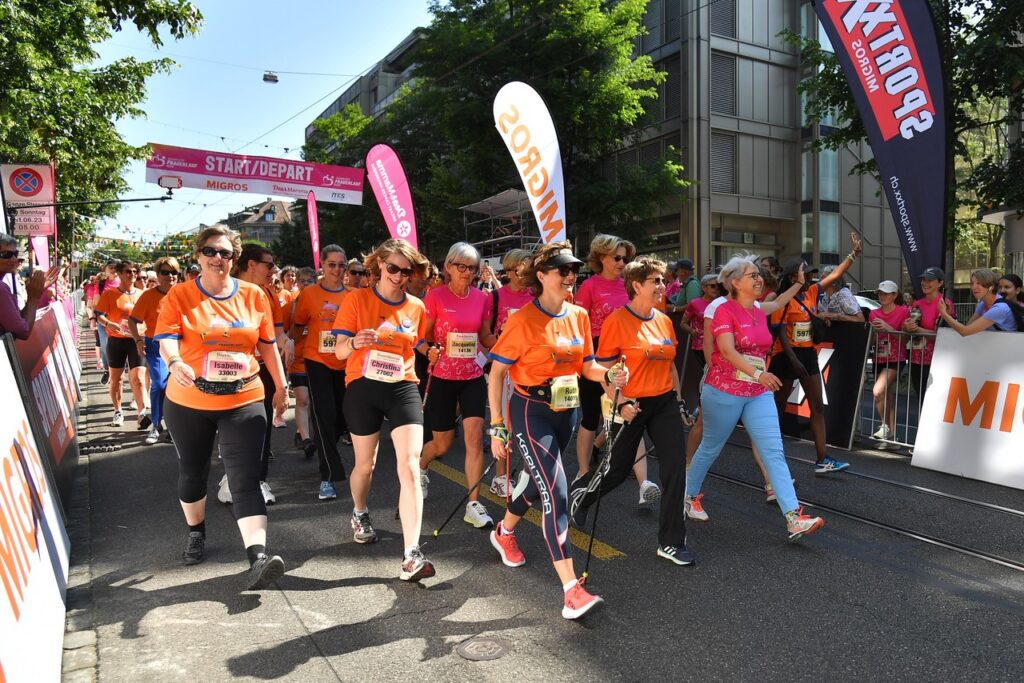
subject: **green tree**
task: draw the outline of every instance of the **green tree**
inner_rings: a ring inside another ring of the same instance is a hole
[[[202,17],[198,9],[186,0],[8,0],[0,4],[0,159],[4,162],[41,163],[55,162],[58,201],[115,200],[128,189],[122,175],[131,160],[147,158],[147,148],[128,145],[116,131],[116,120],[144,114],[138,104],[144,100],[146,80],[155,73],[167,71],[174,63],[168,58],[141,62],[129,57],[101,67],[92,66],[98,56],[93,46],[105,40],[129,21],[158,47],[162,44],[161,27],[177,40],[198,30]],[[117,214],[117,204],[58,210],[58,228],[62,249],[66,252],[74,240],[83,243],[93,233],[93,219]]]
[[[648,0],[537,0],[530,2],[483,0],[433,1],[431,25],[421,31],[412,84],[372,123],[344,111],[336,121],[318,125],[316,142],[306,147],[307,158],[346,165],[359,164],[370,145],[381,140],[393,145],[403,159],[414,197],[421,245],[437,259],[453,240],[465,238],[459,208],[510,187],[522,187],[515,166],[494,127],[492,104],[499,87],[512,80],[526,81],[545,97],[559,135],[565,180],[569,237],[606,230],[642,241],[648,224],[665,198],[682,199],[686,185],[677,152],[648,165],[608,174],[605,161],[613,151],[640,139],[646,105],[654,101],[664,74],[656,71],[649,57],[632,55]],[[337,225],[344,240],[363,238],[380,222],[372,193],[367,191],[363,209],[344,206],[321,218],[321,226]],[[468,235],[471,242],[490,235]],[[378,240],[386,234],[382,227],[375,234]],[[332,140],[328,130],[338,131]]]
[[[1001,229],[983,227],[973,218],[983,209],[995,206],[1024,206],[1024,145],[1007,143],[1007,127],[1020,122],[1024,106],[1024,51],[1020,45],[1024,30],[1024,0],[929,0],[946,69],[955,162],[956,185],[951,196],[948,224],[950,238],[979,246],[983,240],[991,254],[997,253]],[[787,32],[787,40],[800,47],[802,60],[811,76],[798,87],[807,97],[806,115],[811,121],[820,121],[833,112],[841,125],[837,131],[814,142],[820,148],[839,149],[862,141],[867,137],[849,86],[835,55],[822,50],[818,43]],[[852,173],[878,175],[874,159],[857,164]]]

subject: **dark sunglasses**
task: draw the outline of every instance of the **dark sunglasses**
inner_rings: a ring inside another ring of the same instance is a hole
[[[235,257],[233,251],[222,249],[216,249],[212,247],[204,247],[200,249],[200,253],[204,256],[210,258],[217,256],[224,260],[231,260]]]
[[[415,271],[411,268],[402,268],[389,262],[385,262],[385,266],[388,273],[393,275],[401,273],[402,277],[408,278],[412,276]]]
[[[628,263],[632,260],[626,256],[616,255],[613,257],[615,262],[618,263],[623,262]]]
[[[455,267],[459,273],[464,273],[468,271],[476,273],[479,269],[479,265],[470,265],[459,263],[453,263],[449,264]]]
[[[16,250],[9,250],[7,251],[0,251],[0,259],[10,259],[18,257],[20,251]]]
[[[654,277],[650,277],[645,280],[647,282],[653,282],[656,286],[665,285],[665,278],[658,276]]]
[[[164,276],[177,277],[179,274],[179,272],[174,270],[160,270],[158,275]]]
[[[272,269],[276,268],[276,264],[273,260],[269,261],[262,261],[261,259],[260,263],[268,267],[268,269]]]
[[[553,270],[557,270],[562,278],[567,277],[571,273],[578,275],[581,268],[581,263],[572,263],[558,266],[549,267],[544,269],[544,272],[549,272]]]
[[[367,274],[365,270],[351,270],[350,268],[349,273],[350,275],[359,276],[361,277],[366,275]]]

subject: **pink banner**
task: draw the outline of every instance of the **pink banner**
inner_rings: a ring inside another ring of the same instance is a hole
[[[318,214],[316,200],[314,192],[310,191],[307,197],[307,212],[314,266],[318,271],[320,267],[320,248],[318,218]]]
[[[35,255],[36,260],[42,270],[49,270],[50,266],[50,257],[48,249],[48,242],[46,236],[34,235],[30,239],[32,249]]]
[[[179,179],[183,187],[220,191],[262,194],[302,199],[312,191],[319,201],[358,205],[362,205],[363,171],[355,168],[311,163],[304,161],[234,154],[170,146],[150,143],[152,154],[146,165],[146,182],[158,183],[163,179],[172,180]]]
[[[418,249],[418,243],[414,211],[411,193],[402,164],[396,152],[389,145],[379,144],[371,148],[366,156],[366,164],[368,181],[375,195],[390,233],[392,237],[406,240]]]

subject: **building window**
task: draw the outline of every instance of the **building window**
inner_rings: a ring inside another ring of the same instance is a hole
[[[818,226],[819,251],[823,256],[827,254],[838,255],[840,246],[839,235],[839,215],[834,213],[819,212]]]
[[[802,152],[801,159],[801,172],[802,180],[801,201],[810,201],[814,199],[814,174],[813,151],[806,149]]]
[[[813,254],[815,237],[813,213],[804,213],[801,217],[801,251],[803,255]]]
[[[818,153],[819,175],[819,195],[821,200],[839,201],[839,184],[838,153],[836,150],[822,149]]]
[[[665,0],[665,20],[664,24],[665,30],[665,43],[677,40],[681,37],[682,11],[682,0]]]
[[[680,116],[682,109],[682,99],[683,93],[681,79],[681,65],[678,55],[662,63],[662,65],[666,73],[666,79],[664,85],[665,101],[664,103],[666,120]]]
[[[713,2],[709,3],[710,21],[710,33],[732,38],[736,37],[736,0],[716,0]]]
[[[736,58],[729,56],[712,53],[711,61],[710,107],[712,113],[735,115],[736,111]]]
[[[276,217],[276,213],[275,208],[271,207],[264,213],[263,218],[264,222],[274,222]]]
[[[643,21],[646,32],[641,38],[641,49],[645,53],[651,52],[663,44],[661,35],[662,23],[662,0],[651,0],[644,15]]]
[[[736,140],[733,135],[717,133],[711,133],[711,190],[714,192],[734,194],[736,190],[735,171]]]

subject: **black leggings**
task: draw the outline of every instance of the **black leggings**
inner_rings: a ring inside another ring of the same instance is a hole
[[[176,448],[179,462],[178,497],[184,503],[198,502],[206,497],[212,451],[215,437],[219,434],[220,454],[228,479],[235,519],[266,515],[266,507],[260,487],[260,444],[266,420],[266,415],[262,404],[257,402],[226,410],[202,410],[186,407],[167,398],[164,404],[164,418]]]
[[[567,481],[560,453],[567,448],[577,419],[576,409],[557,412],[551,409],[547,403],[523,396],[514,390],[508,407],[511,426],[510,450],[520,454],[530,476],[525,487],[517,486],[507,510],[516,516],[523,517],[537,498],[541,501],[543,519],[542,528],[545,541],[553,562],[567,559],[571,556],[568,529],[568,514]]]
[[[271,445],[271,438],[273,427],[274,410],[273,403],[274,388],[276,387],[276,383],[264,362],[259,362],[259,376],[264,388],[265,394],[262,404],[266,415],[266,423],[264,428],[261,457],[261,466],[260,477],[261,481],[266,481],[268,477],[270,460],[272,456]]]
[[[339,482],[347,479],[345,468],[341,460],[337,444],[340,437],[347,429],[343,411],[343,401],[345,393],[345,370],[335,370],[321,363],[306,359],[306,369],[311,407],[310,415],[314,438],[318,448],[321,481]]]
[[[685,546],[686,537],[683,504],[685,492],[685,439],[674,390],[661,395],[638,399],[640,411],[634,420],[620,427],[622,431],[615,440],[610,462],[610,468],[597,490],[584,498],[580,507],[592,505],[599,495],[603,497],[625,481],[633,467],[637,451],[645,431],[651,436],[657,453],[663,491],[660,507],[658,539],[660,545]],[[593,469],[573,483],[573,489],[586,488],[594,471]]]

